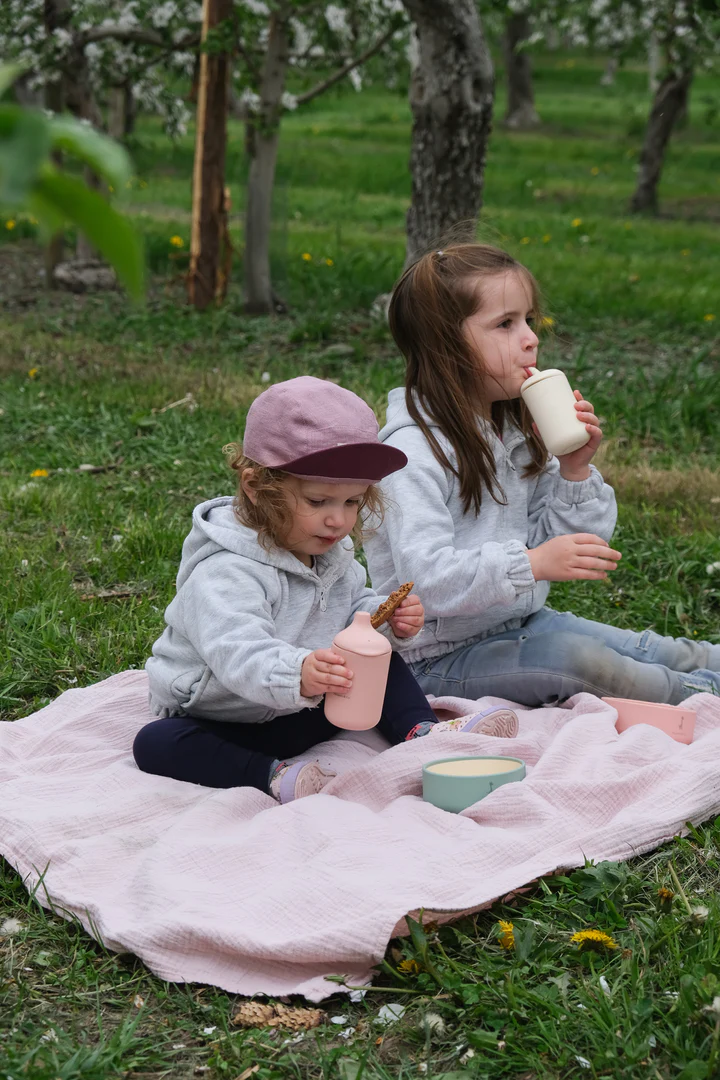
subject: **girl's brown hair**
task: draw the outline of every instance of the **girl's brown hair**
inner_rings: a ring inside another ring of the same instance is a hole
[[[393,290],[388,315],[391,332],[406,361],[406,404],[409,414],[423,432],[438,462],[458,477],[464,512],[479,512],[484,487],[498,503],[506,501],[497,479],[493,451],[478,422],[478,413],[483,412],[482,383],[482,360],[465,337],[464,322],[482,307],[482,280],[511,271],[522,276],[529,289],[535,322],[540,323],[540,290],[531,273],[508,253],[488,245],[473,243],[458,243],[422,256],[404,272]],[[548,453],[532,429],[531,417],[521,399],[494,401],[488,410],[494,427],[500,433],[507,418],[525,434],[532,460],[524,475],[538,475],[547,463]],[[452,465],[423,414],[423,411],[453,445],[458,465]]]
[[[230,465],[238,474],[238,487],[234,502],[234,513],[239,521],[257,532],[260,543],[267,551],[274,546],[283,548],[293,526],[293,512],[288,496],[288,482],[292,477],[288,472],[260,465],[244,455],[240,444],[232,443],[222,448]],[[350,535],[356,547],[361,547],[364,538],[378,527],[382,520],[384,512],[384,504],[379,488],[370,484],[361,500],[357,521]],[[247,469],[253,470],[251,486],[257,497],[256,503],[249,498],[242,485],[243,472]],[[366,530],[365,525],[367,520],[372,520],[372,526]]]

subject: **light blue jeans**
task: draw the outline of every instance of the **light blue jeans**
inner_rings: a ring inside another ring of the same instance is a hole
[[[451,695],[475,699],[491,694],[532,707],[560,702],[580,692],[675,704],[700,691],[720,695],[720,645],[683,638],[662,637],[650,630],[637,632],[610,626],[544,607],[528,618],[520,628],[498,634],[438,657],[410,665],[425,694]]]

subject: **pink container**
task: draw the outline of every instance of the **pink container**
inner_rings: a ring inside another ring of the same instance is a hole
[[[325,717],[337,727],[352,730],[364,730],[374,727],[380,720],[384,699],[392,649],[387,639],[372,627],[370,612],[356,612],[352,624],[337,634],[333,642],[333,649],[345,657],[348,669],[353,672],[353,686],[347,695],[329,693],[325,695]]]
[[[632,726],[639,724],[647,724],[663,731],[676,741],[689,745],[693,739],[696,717],[696,711],[684,707],[626,699],[604,697],[601,699],[617,710],[616,731],[621,732]]]

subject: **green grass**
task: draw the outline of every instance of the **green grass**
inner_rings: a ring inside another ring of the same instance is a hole
[[[402,368],[384,324],[367,314],[376,293],[389,288],[402,265],[410,116],[405,98],[372,90],[360,96],[339,92],[286,119],[282,135],[273,241],[275,277],[293,306],[287,320],[249,320],[241,310],[242,138],[234,125],[230,153],[237,247],[234,285],[226,307],[200,316],[185,305],[172,234],[189,239],[191,136],[169,146],[154,121],[143,119],[133,148],[138,180],[122,195],[146,236],[150,263],[158,272],[146,308],[131,308],[120,296],[76,298],[38,293],[40,259],[26,218],[0,233],[0,556],[4,587],[0,610],[0,710],[7,721],[28,714],[64,690],[143,663],[159,633],[193,504],[232,489],[221,445],[240,436],[246,410],[268,371],[274,381],[304,372],[341,380],[382,412],[387,391],[402,381]],[[606,1077],[699,1080],[719,1075],[720,918],[716,896],[720,854],[720,821],[624,867],[590,869],[539,883],[526,896],[450,927],[394,942],[372,990],[357,1004],[339,996],[327,1009],[356,1030],[345,1040],[329,1022],[297,1043],[269,1030],[243,1032],[228,1024],[234,999],[216,989],[165,985],[134,959],[108,953],[76,926],[40,909],[8,866],[0,864],[0,920],[16,918],[22,928],[0,937],[0,1078],[238,1077],[256,1064],[258,1080],[293,1076],[347,1080]],[[720,575],[706,572],[720,557],[718,322],[717,276],[719,169],[716,122],[707,101],[719,85],[704,75],[694,86],[690,126],[674,136],[661,188],[662,217],[651,221],[627,216],[646,100],[645,72],[629,68],[609,93],[597,85],[602,63],[561,55],[536,63],[536,93],[544,127],[531,134],[508,134],[498,124],[490,145],[481,235],[516,252],[537,274],[556,325],[543,346],[546,361],[565,367],[605,420],[601,467],[618,491],[621,513],[615,541],[625,557],[610,583],[553,586],[553,605],[612,623],[720,641]],[[597,954],[580,953],[568,938],[588,926],[611,934],[620,948]],[[378,1006],[387,1000],[408,1006],[403,1018],[385,1029],[377,1023]],[[502,949],[496,930],[500,917],[515,923],[515,949]],[[658,903],[660,885],[676,892],[668,911]],[[82,464],[107,467],[105,472],[76,471]]]

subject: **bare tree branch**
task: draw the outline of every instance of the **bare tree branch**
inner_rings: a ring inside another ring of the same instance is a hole
[[[391,38],[398,28],[397,24],[394,24],[364,52],[346,63],[326,79],[319,83],[303,94],[297,96],[296,100],[299,107],[318,96],[345,77],[351,71],[365,62],[379,51],[386,42]]]
[[[137,27],[129,28],[110,24],[91,28],[78,35],[77,41],[81,46],[98,41],[111,39],[126,43],[151,45],[168,51],[181,50],[198,45],[200,41],[200,34],[196,32],[189,33],[174,43],[156,31]]]

